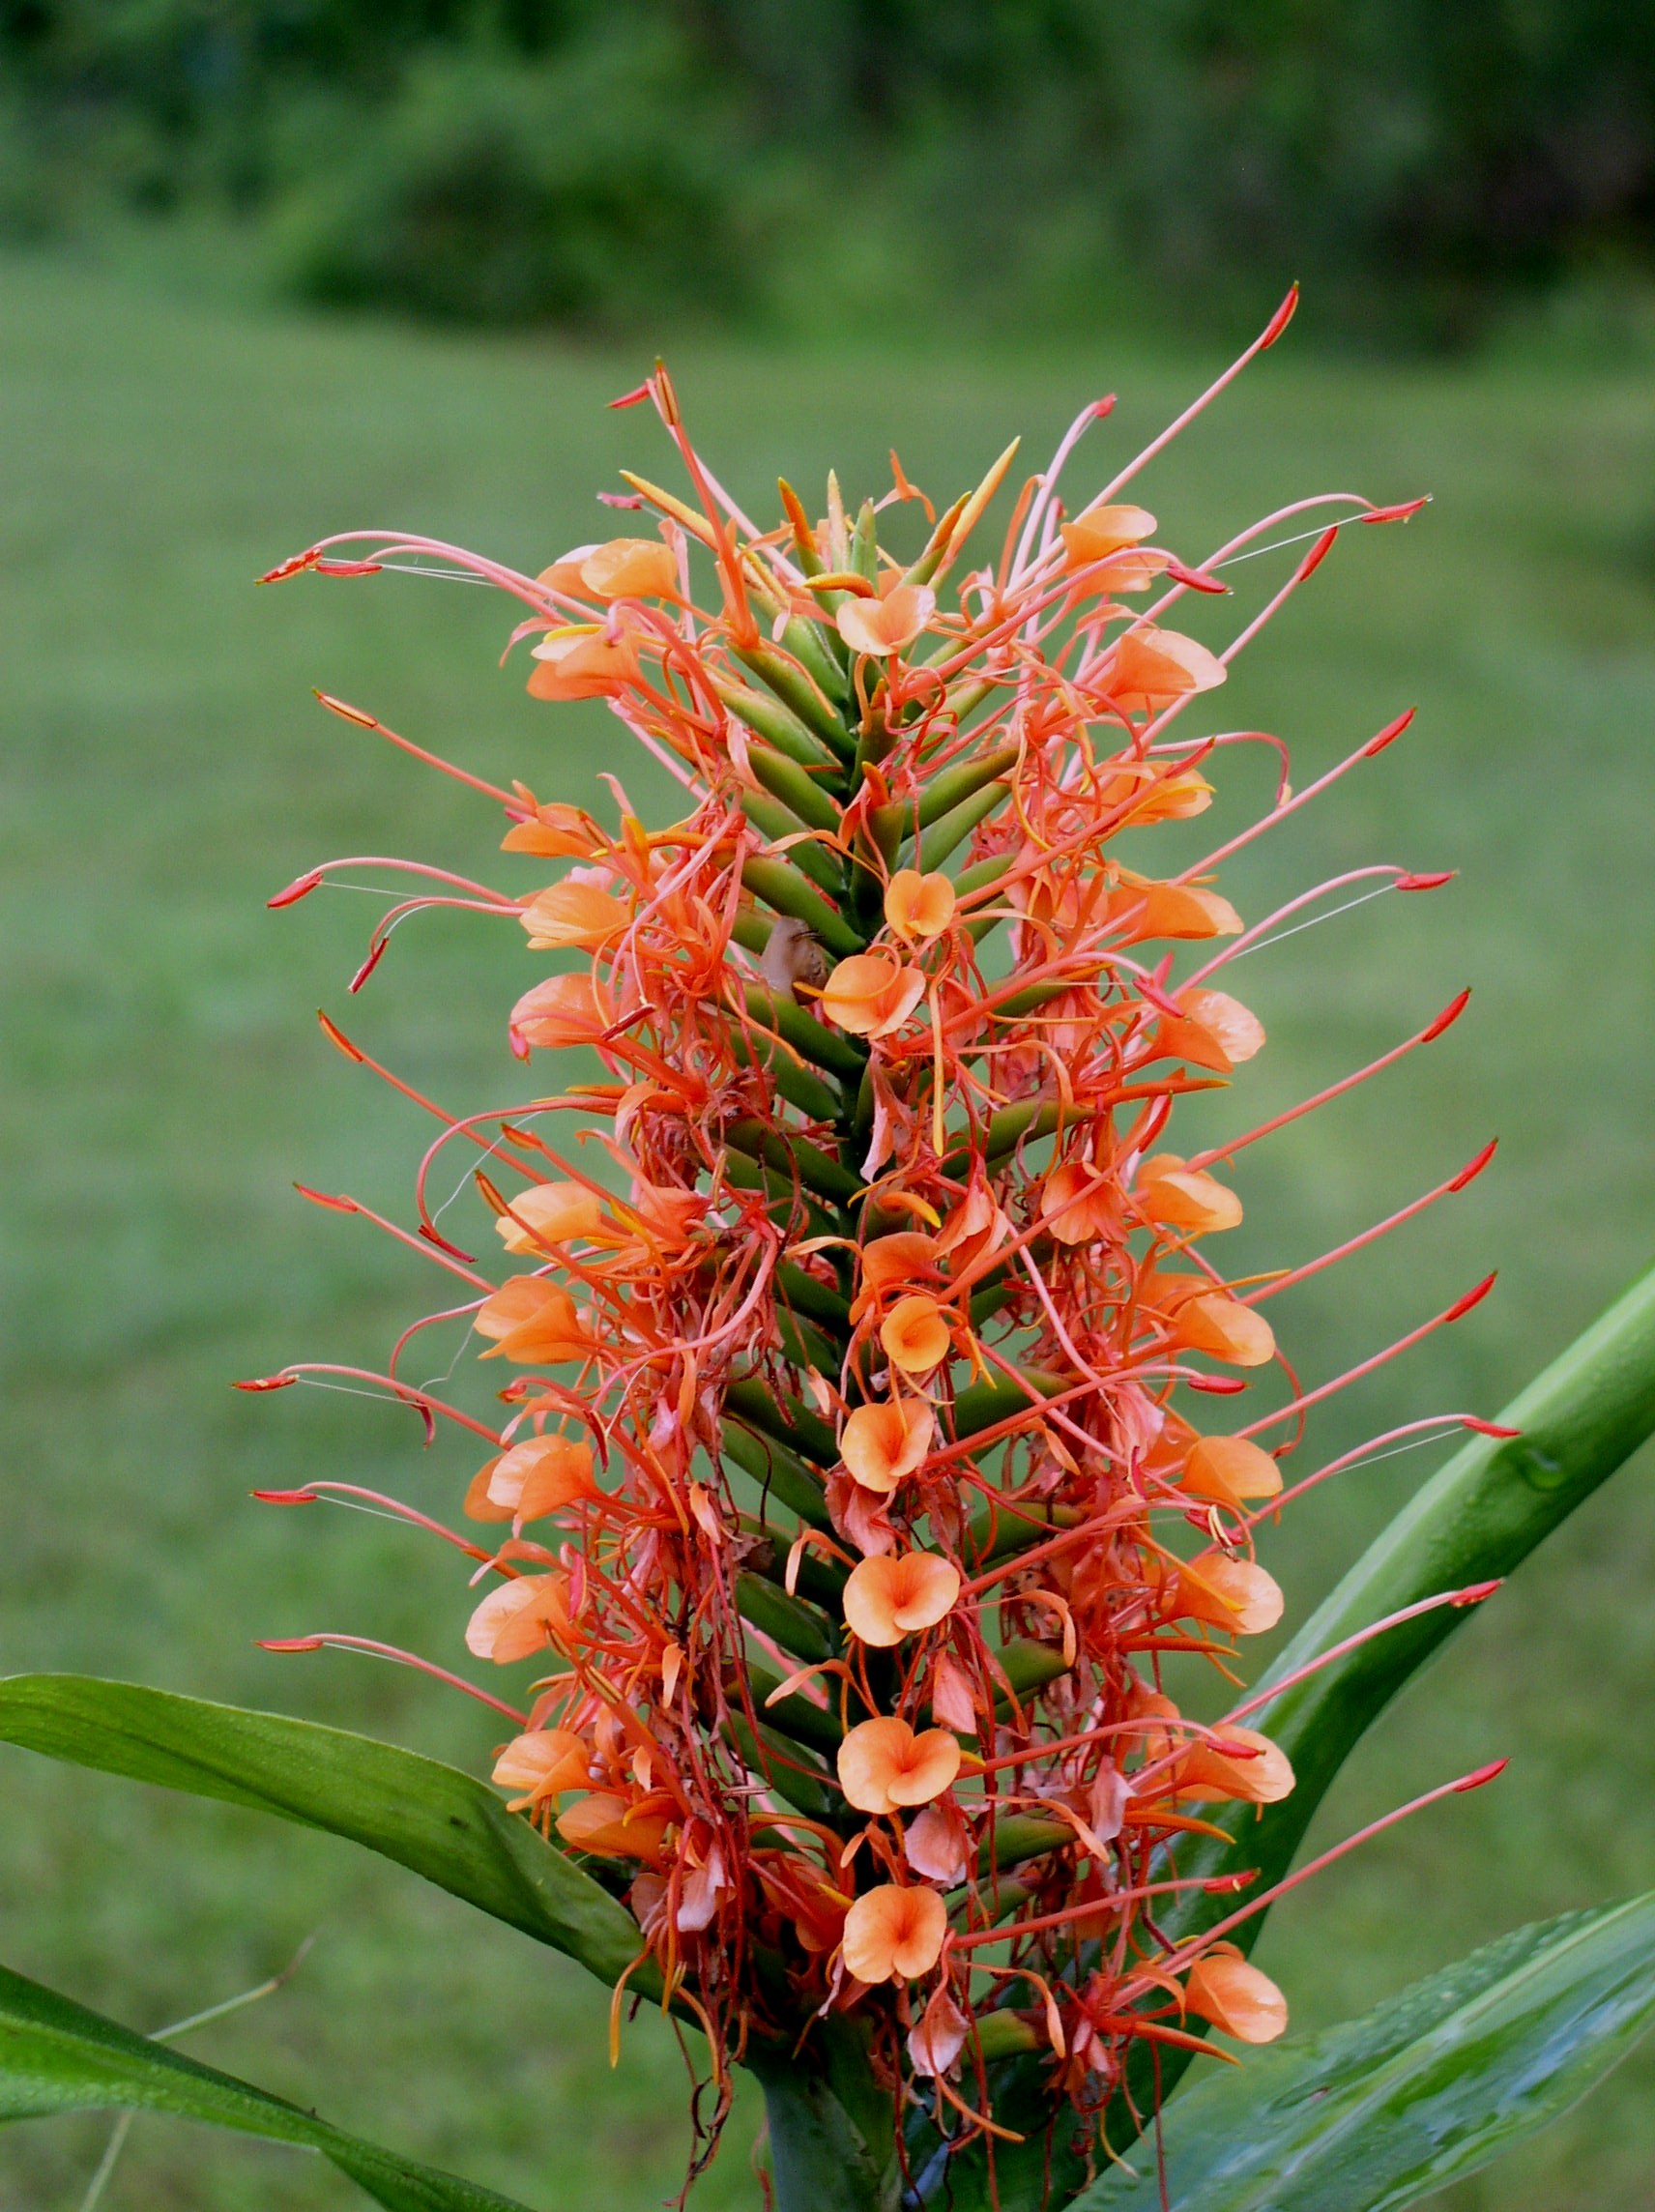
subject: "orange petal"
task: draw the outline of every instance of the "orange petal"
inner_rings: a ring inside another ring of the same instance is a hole
[[[908,1376],[929,1373],[947,1355],[951,1341],[950,1327],[943,1308],[927,1294],[914,1293],[898,1300],[880,1327],[880,1342],[892,1362]]]
[[[857,1407],[847,1419],[840,1445],[843,1462],[857,1484],[865,1489],[888,1495],[922,1463],[932,1447],[936,1420],[929,1407],[920,1402],[898,1400]]]
[[[1296,1782],[1290,1759],[1271,1740],[1254,1730],[1220,1723],[1220,1743],[1200,1739],[1192,1741],[1170,1786],[1176,1794],[1200,1801],[1231,1800],[1263,1804],[1279,1802],[1291,1794]],[[1226,1756],[1220,1745],[1242,1745],[1257,1756]]]
[[[598,948],[624,930],[632,917],[630,906],[594,884],[567,880],[539,893],[523,911],[520,919],[529,936],[531,949]]]
[[[678,565],[672,550],[660,540],[621,538],[595,548],[580,563],[580,576],[588,591],[605,600],[623,597],[677,598],[678,595]]]
[[[569,701],[614,694],[638,673],[637,655],[630,640],[610,641],[598,628],[583,627],[552,631],[533,652],[535,664],[526,686],[533,697],[554,701]]]
[[[845,1587],[843,1602],[845,1621],[861,1642],[885,1648],[898,1644],[904,1636],[933,1626],[946,1616],[958,1597],[961,1578],[955,1565],[940,1556],[919,1550],[901,1554],[888,1554],[864,1559],[852,1571]]]
[[[597,1495],[592,1476],[593,1451],[587,1441],[556,1433],[527,1440],[507,1451],[495,1465],[487,1492],[490,1502],[504,1508],[520,1522],[532,1521],[576,1501]]]
[[[533,818],[514,824],[502,841],[502,849],[543,857],[565,857],[591,860],[606,850],[609,842],[597,826],[582,809],[557,801],[537,806]]]
[[[841,1786],[851,1806],[877,1815],[929,1803],[952,1786],[960,1767],[959,1742],[945,1730],[934,1728],[915,1734],[907,1722],[897,1717],[880,1717],[860,1724],[850,1732],[839,1748],[837,1765]]]
[[[1228,1950],[1217,1950],[1197,1962],[1187,1977],[1186,1995],[1189,2008],[1219,2030],[1249,2044],[1268,2043],[1282,2035],[1288,2023],[1288,2006],[1280,1989],[1261,1971]]]
[[[942,934],[951,924],[956,909],[956,891],[950,877],[940,871],[922,874],[913,869],[902,869],[890,878],[884,903],[885,917],[891,929],[908,943],[926,942]]]
[[[902,966],[883,953],[854,955],[840,962],[830,974],[822,995],[822,1008],[836,1025],[856,1034],[876,1038],[903,1026],[924,993],[925,979],[922,971]]]
[[[1151,625],[1142,625],[1123,633],[1117,644],[1113,665],[1104,683],[1108,695],[1127,712],[1155,712],[1180,697],[1213,688],[1227,681],[1226,666],[1195,640]]]
[[[1182,1018],[1166,1018],[1158,1025],[1156,1039],[1160,1052],[1222,1073],[1253,1058],[1266,1042],[1263,1028],[1248,1008],[1223,991],[1197,989],[1182,993],[1176,1002],[1183,1010]]]
[[[600,1007],[591,974],[577,973],[553,976],[535,986],[515,1004],[510,1018],[510,1028],[530,1045],[550,1048],[593,1042],[609,1025],[609,1019]]]
[[[1254,1562],[1215,1554],[1184,1566],[1178,1577],[1174,1604],[1178,1615],[1204,1621],[1239,1636],[1265,1633],[1279,1622],[1284,1609],[1283,1591],[1267,1571]]]
[[[560,1817],[556,1825],[561,1836],[571,1848],[603,1856],[627,1857],[658,1863],[669,1821],[662,1814],[634,1812],[627,1799],[608,1792],[595,1792],[579,1800]]]
[[[568,1632],[566,1576],[556,1575],[519,1578],[500,1585],[488,1593],[473,1614],[466,1629],[466,1644],[475,1656],[505,1664],[529,1656]]]
[[[1275,1497],[1283,1488],[1279,1465],[1271,1455],[1245,1439],[1217,1436],[1199,1438],[1190,1450],[1178,1482],[1193,1497],[1234,1506],[1245,1501]]]
[[[927,588],[898,585],[882,598],[848,597],[836,613],[838,631],[855,653],[884,657],[901,652],[925,629],[935,610],[935,594]]]
[[[1256,1310],[1222,1293],[1212,1292],[1190,1298],[1178,1307],[1176,1322],[1176,1342],[1187,1349],[1205,1352],[1231,1364],[1248,1368],[1267,1363],[1275,1354],[1275,1341],[1269,1324]]]
[[[846,1969],[859,1981],[870,1984],[912,1979],[930,1970],[940,1955],[947,1925],[946,1908],[939,1892],[926,1887],[885,1884],[857,1899],[846,1917],[842,1943]]]
[[[602,1224],[602,1208],[596,1197],[582,1185],[568,1180],[534,1185],[511,1199],[509,1212],[497,1217],[495,1225],[508,1252],[542,1255],[546,1247],[595,1236]]]
[[[502,1787],[524,1793],[520,1805],[535,1803],[568,1790],[588,1789],[590,1780],[590,1751],[579,1735],[560,1728],[522,1733],[506,1746],[493,1765],[492,1780]]]
[[[1093,507],[1060,527],[1066,556],[1065,567],[1071,569],[1089,566],[1138,543],[1154,533],[1156,517],[1139,507],[1127,504]]]
[[[1205,1234],[1234,1227],[1242,1220],[1242,1204],[1233,1191],[1206,1173],[1187,1168],[1181,1158],[1170,1154],[1157,1156],[1141,1164],[1134,1192],[1141,1209],[1151,1221]]]
[[[497,1350],[483,1357],[505,1356],[519,1364],[556,1363],[588,1356],[595,1347],[568,1294],[545,1277],[527,1275],[512,1277],[486,1299],[475,1317],[473,1325],[479,1334],[498,1340]]]

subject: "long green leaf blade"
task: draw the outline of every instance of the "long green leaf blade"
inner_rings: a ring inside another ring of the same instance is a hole
[[[154,2043],[44,1987],[0,1966],[0,2121],[96,2110],[150,2110],[162,2112],[320,2152],[390,2212],[525,2212],[515,2200],[384,2150],[266,2092]]]
[[[643,1940],[631,1916],[602,1887],[505,1807],[486,1786],[451,1766],[376,1740],[306,1721],[213,1703],[131,1684],[73,1675],[38,1674],[0,1679],[0,1738],[73,1763],[256,1809],[349,1838],[578,1961],[601,1980],[612,1984],[638,1955]],[[647,1967],[631,1985],[650,1990]]]
[[[1212,2074],[1167,2106],[1163,2125],[1169,2212],[1392,2212],[1472,2173],[1581,2100],[1655,2023],[1655,1892],[1604,1910],[1573,1914],[1514,1933],[1350,2023],[1247,2056],[1242,2068]],[[1162,2212],[1162,2187],[1146,2145],[1137,2180],[1115,2168],[1076,2198],[1071,2212]]]

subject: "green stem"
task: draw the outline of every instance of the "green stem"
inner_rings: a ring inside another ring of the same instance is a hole
[[[896,2212],[902,2197],[893,2100],[874,2082],[864,2034],[846,2019],[817,2022],[807,2047],[798,2054],[750,2051],[747,2063],[764,2085],[777,2212]]]

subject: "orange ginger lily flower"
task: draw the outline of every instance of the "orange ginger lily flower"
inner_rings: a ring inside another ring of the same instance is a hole
[[[924,993],[925,978],[921,970],[901,966],[885,953],[849,956],[833,969],[822,993],[822,1008],[838,1027],[857,1035],[875,1039],[899,1029],[909,1018]]]
[[[514,823],[502,841],[502,851],[526,853],[546,858],[570,858],[591,861],[607,849],[609,840],[585,810],[559,801],[536,805],[532,817]]]
[[[491,1778],[498,1786],[524,1792],[507,1808],[514,1812],[537,1805],[566,1792],[590,1788],[591,1751],[580,1736],[563,1728],[529,1732],[514,1738],[497,1757]]]
[[[622,933],[631,920],[631,911],[626,903],[594,884],[571,879],[539,892],[524,909],[521,917],[532,949],[596,949]]]
[[[1228,1363],[1245,1368],[1263,1365],[1275,1356],[1275,1339],[1269,1324],[1258,1312],[1226,1294],[1214,1291],[1188,1297],[1178,1305],[1175,1321],[1175,1343],[1185,1349],[1204,1352]]]
[[[1264,2044],[1279,2038],[1288,2024],[1288,2005],[1281,1992],[1268,1977],[1241,1958],[1233,1945],[1215,1944],[1190,1970],[1184,1990],[1189,2008],[1219,2030],[1248,2044]]]
[[[557,1574],[512,1579],[492,1588],[474,1612],[466,1629],[467,1647],[478,1657],[508,1665],[568,1636],[567,1576]]]
[[[1139,1168],[1134,1193],[1139,1208],[1149,1220],[1168,1227],[1206,1234],[1237,1226],[1242,1219],[1242,1204],[1233,1191],[1203,1171],[1189,1169],[1181,1157],[1167,1152],[1146,1161]]]
[[[1118,1184],[1087,1161],[1069,1161],[1058,1168],[1045,1179],[1040,1198],[1041,1211],[1056,1240],[1067,1246],[1081,1245],[1121,1233],[1121,1216]]]
[[[678,598],[678,565],[671,548],[659,540],[621,538],[591,549],[579,563],[579,576],[586,590],[605,600],[625,597]]]
[[[907,1721],[893,1716],[873,1718],[853,1728],[839,1746],[836,1770],[847,1800],[859,1811],[880,1815],[927,1804],[951,1787],[959,1772],[961,1755],[958,1741],[946,1729],[933,1728],[915,1733]]]
[[[891,877],[885,895],[884,910],[887,925],[907,943],[925,942],[940,936],[953,921],[956,906],[956,894],[951,878],[940,871],[922,874],[913,869],[902,869]]]
[[[540,700],[570,701],[613,695],[639,673],[635,648],[628,639],[612,640],[595,626],[578,626],[553,630],[531,653],[536,664],[526,684],[531,695]]]
[[[1164,1017],[1157,1026],[1157,1041],[1163,1053],[1225,1074],[1255,1057],[1266,1041],[1264,1030],[1248,1008],[1224,992],[1205,988],[1186,991],[1174,1002],[1182,1009],[1179,1018]]]
[[[1218,1739],[1195,1738],[1179,1761],[1168,1788],[1172,1793],[1198,1801],[1240,1801],[1261,1804],[1279,1802],[1292,1794],[1295,1778],[1290,1759],[1268,1737],[1251,1729],[1221,1723]]]
[[[1233,905],[1215,892],[1192,886],[1154,882],[1122,868],[1119,887],[1110,896],[1107,909],[1112,919],[1118,917],[1129,932],[1127,943],[1153,939],[1202,941],[1217,936],[1238,934],[1244,925]]]
[[[593,979],[588,972],[555,975],[530,989],[516,1004],[510,1017],[510,1028],[530,1045],[547,1048],[592,1043],[609,1024],[599,1006]]]
[[[870,1984],[913,1979],[931,1970],[940,1956],[947,1925],[946,1907],[938,1892],[926,1887],[884,1884],[857,1897],[846,1917],[842,1941],[846,1968],[857,1981]]]
[[[537,1255],[547,1247],[595,1237],[603,1224],[603,1211],[597,1197],[584,1186],[571,1181],[560,1180],[533,1185],[510,1200],[508,1211],[497,1216],[495,1226],[508,1253]]]
[[[478,1334],[500,1340],[484,1357],[505,1356],[519,1364],[557,1363],[588,1356],[594,1341],[583,1327],[571,1296],[559,1286],[541,1275],[514,1276],[485,1300],[474,1319]]]
[[[841,1458],[857,1483],[864,1489],[888,1495],[922,1464],[932,1448],[936,1419],[930,1407],[922,1402],[899,1399],[858,1406],[849,1414],[840,1441]]]
[[[557,1826],[561,1838],[573,1848],[600,1856],[629,1858],[659,1865],[671,1819],[658,1810],[635,1808],[629,1800],[618,1794],[599,1791],[581,1798],[559,1817]]]
[[[1156,527],[1156,517],[1139,506],[1125,505],[1093,506],[1060,528],[1069,568],[1084,568],[1133,546],[1153,534]]]
[[[600,1496],[593,1479],[593,1450],[586,1441],[554,1433],[531,1439],[508,1449],[491,1466],[485,1493],[490,1504],[510,1514],[520,1523],[533,1521],[573,1503]]]
[[[845,1587],[843,1603],[846,1624],[863,1643],[882,1647],[894,1646],[905,1635],[932,1627],[945,1617],[957,1600],[962,1584],[959,1569],[939,1554],[915,1550],[865,1558],[851,1572]]]
[[[1223,662],[1196,641],[1146,623],[1124,632],[1117,644],[1113,666],[1102,682],[1108,696],[1128,713],[1151,713],[1184,696],[1212,689],[1226,682],[1228,672]]]
[[[1176,1604],[1188,1617],[1206,1622],[1228,1632],[1244,1636],[1265,1633],[1280,1621],[1285,1602],[1280,1586],[1269,1573],[1253,1561],[1212,1553],[1183,1566],[1178,1574]]]
[[[1231,1436],[1200,1437],[1191,1447],[1177,1481],[1190,1496],[1232,1506],[1277,1496],[1282,1488],[1282,1477],[1277,1460],[1250,1441]]]
[[[886,658],[903,652],[927,627],[935,610],[935,593],[924,587],[898,585],[882,598],[848,597],[838,610],[836,621],[840,635],[855,653]]]
[[[926,1293],[913,1293],[898,1301],[881,1324],[879,1340],[895,1366],[910,1377],[929,1373],[947,1355],[952,1339],[949,1322],[944,1308]]]

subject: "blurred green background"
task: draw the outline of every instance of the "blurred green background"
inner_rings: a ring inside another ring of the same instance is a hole
[[[1152,26],[1114,5],[585,8],[10,2],[0,21],[0,527],[3,1375],[0,1668],[73,1667],[337,1720],[478,1766],[496,1738],[484,1714],[365,1659],[267,1657],[252,1638],[344,1628],[454,1658],[468,1599],[448,1559],[384,1524],[256,1507],[247,1491],[327,1473],[388,1487],[447,1517],[475,1459],[354,1398],[235,1396],[227,1382],[304,1355],[368,1361],[442,1288],[415,1259],[295,1198],[293,1178],[401,1212],[426,1125],[317,1037],[317,1004],[455,1111],[523,1095],[502,1017],[536,970],[513,932],[448,917],[412,923],[356,1004],[344,993],[376,906],[344,891],[272,917],[262,900],[316,859],[410,853],[518,888],[491,809],[314,707],[316,684],[489,775],[594,803],[600,768],[664,806],[599,710],[537,708],[496,664],[508,616],[488,595],[395,578],[251,590],[255,574],[330,528],[418,527],[534,568],[604,528],[593,490],[669,464],[652,419],[603,409],[667,346],[698,437],[732,488],[769,513],[774,477],[881,490],[889,445],[934,495],[964,489],[1016,428],[1033,466],[1084,399],[1122,395],[1076,481],[1088,484],[1181,405],[1297,273],[1316,278],[1300,326],[1142,485],[1169,541],[1194,557],[1260,509],[1326,486],[1437,502],[1407,529],[1353,533],[1232,681],[1222,719],[1280,731],[1302,782],[1415,701],[1409,736],[1230,873],[1244,914],[1367,858],[1462,870],[1451,888],[1328,921],[1236,973],[1272,1037],[1226,1112],[1267,1113],[1381,1049],[1471,982],[1471,1013],[1429,1053],[1246,1160],[1240,1265],[1301,1260],[1504,1139],[1476,1188],[1277,1309],[1302,1372],[1329,1375],[1499,1266],[1495,1297],[1318,1421],[1316,1455],[1427,1410],[1492,1411],[1655,1254],[1650,712],[1655,708],[1655,396],[1643,302],[1651,173],[1647,8],[1163,8]],[[318,1936],[288,1988],[189,2048],[378,2138],[558,2211],[632,2212],[677,2189],[687,2140],[679,2053],[647,2016],[606,2068],[603,1993],[525,1941],[344,1845],[7,1753],[0,1957],[127,2022],[152,2028],[255,1982]],[[1304,2025],[1340,2018],[1509,1925],[1655,1883],[1655,1510],[1645,1458],[1577,1517],[1381,1725],[1317,1824],[1322,1842],[1461,1767],[1510,1752],[1504,1780],[1386,1837],[1283,1906],[1263,1951]],[[1655,2175],[1655,2059],[1645,2055],[1540,2144],[1440,2200],[1455,2212],[1642,2212]],[[293,2155],[141,2120],[104,2201],[115,2212],[343,2212],[348,2184]],[[1297,1617],[1439,1456],[1424,1451],[1342,1479],[1299,1509],[1269,1551]],[[0,2205],[73,2212],[104,2139],[94,2121],[0,2130]],[[694,2203],[756,2208],[750,2098]],[[1265,792],[1263,761],[1229,755],[1219,824]]]

